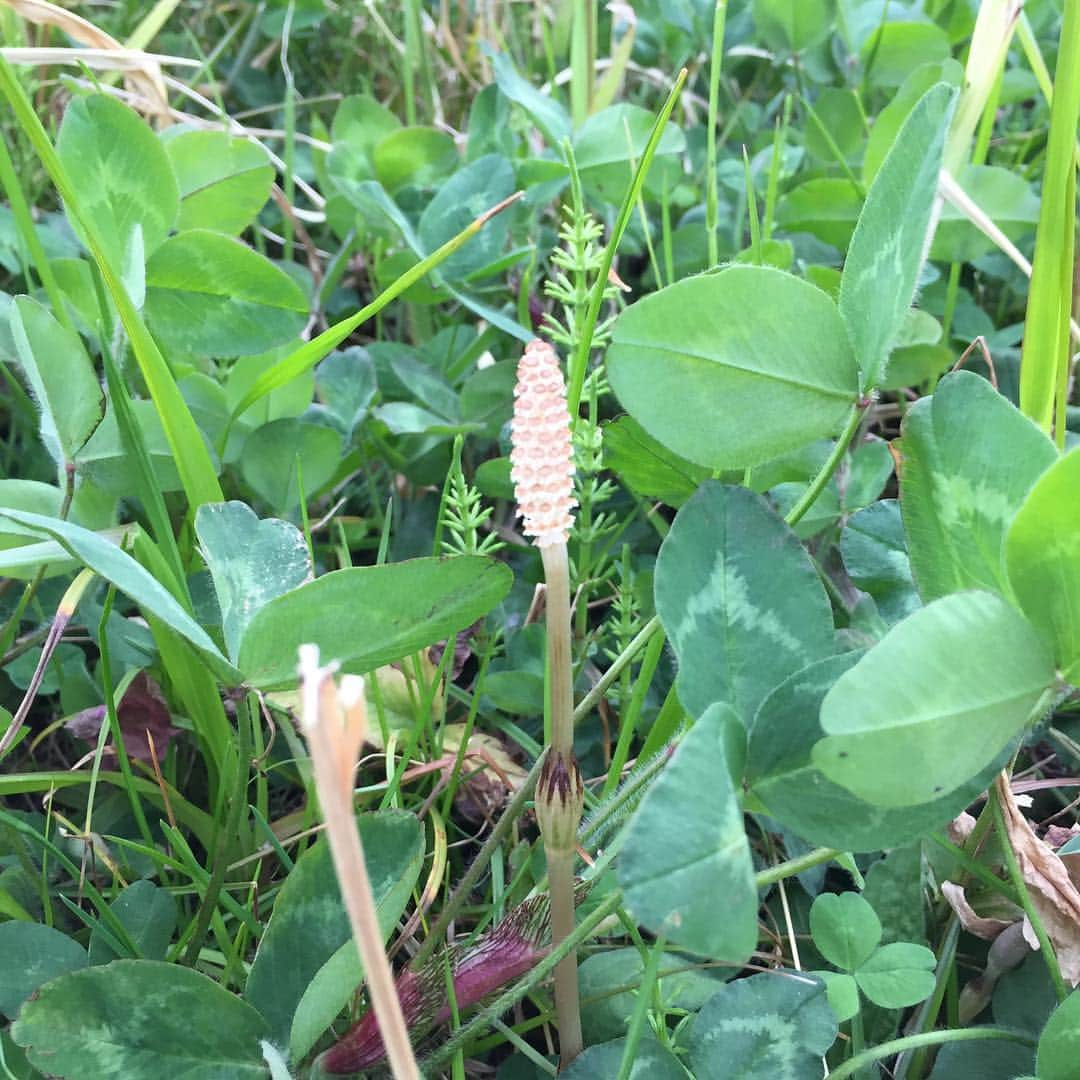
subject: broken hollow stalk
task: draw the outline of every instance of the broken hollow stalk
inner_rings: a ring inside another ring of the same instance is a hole
[[[528,345],[518,367],[512,430],[511,473],[525,534],[532,537],[541,554],[546,579],[546,624],[550,698],[547,724],[549,749],[536,787],[535,806],[547,859],[553,948],[557,947],[574,930],[576,833],[583,807],[583,783],[573,749],[573,692],[571,642],[570,586],[567,541],[572,520],[574,467],[565,386],[557,354],[549,344],[535,339]],[[576,957],[571,951],[554,971],[554,991],[562,1065],[570,1063],[583,1049]]]
[[[366,727],[366,712],[362,678],[344,676],[340,693],[334,683],[334,667],[320,667],[317,645],[300,646],[302,718],[332,857],[352,930],[362,961],[369,996],[395,1080],[419,1080],[420,1076],[378,922],[376,908],[353,808],[353,774]]]

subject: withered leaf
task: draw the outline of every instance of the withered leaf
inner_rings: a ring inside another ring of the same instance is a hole
[[[957,916],[964,930],[984,940],[992,941],[1007,928],[1012,925],[1011,921],[996,918],[979,916],[970,905],[961,886],[951,881],[947,881],[941,884],[941,892]]]
[[[117,714],[125,749],[129,757],[150,764],[153,759],[150,739],[159,760],[164,757],[171,739],[181,732],[172,726],[170,713],[160,686],[144,672],[140,672],[131,682],[117,708]],[[105,705],[100,705],[82,711],[69,718],[64,726],[73,736],[95,744],[106,717]],[[117,755],[111,741],[105,747],[102,757],[103,763],[111,767],[115,764]]]

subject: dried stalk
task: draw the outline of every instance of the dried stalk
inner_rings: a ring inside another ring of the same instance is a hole
[[[302,718],[312,760],[316,787],[320,801],[333,861],[350,922],[363,965],[369,996],[395,1080],[419,1080],[420,1075],[379,927],[375,903],[355,819],[352,800],[353,773],[366,728],[366,712],[362,678],[345,676],[340,695],[333,680],[334,667],[320,667],[318,646],[305,645],[300,648],[300,671],[302,690]]]

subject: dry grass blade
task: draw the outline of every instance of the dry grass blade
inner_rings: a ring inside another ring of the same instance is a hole
[[[1030,279],[1032,271],[1032,265],[1028,259],[993,221],[990,217],[963,189],[952,175],[943,169],[939,177],[939,195],[964,214],[971,223],[990,240]],[[1080,326],[1074,318],[1070,322],[1070,330],[1073,340],[1080,344]]]
[[[26,20],[35,24],[55,27],[77,42],[92,50],[111,51],[132,55],[131,50],[126,49],[113,37],[82,17],[46,0],[1,0],[9,7]],[[169,115],[168,99],[159,64],[151,55],[144,53],[145,63],[127,74],[127,80],[151,102],[154,115],[167,120]]]
[[[152,65],[168,65],[182,67],[199,68],[199,62],[191,59],[164,54],[157,54],[120,47],[114,49],[50,47],[4,47],[0,52],[9,63],[21,65],[56,65],[85,66],[91,69],[124,72],[142,72]]]
[[[963,88],[947,143],[945,154],[946,169],[956,172],[967,159],[970,145],[980,118],[991,95],[993,86],[1004,63],[1023,8],[1023,0],[986,0],[980,6],[972,36],[965,72]]]

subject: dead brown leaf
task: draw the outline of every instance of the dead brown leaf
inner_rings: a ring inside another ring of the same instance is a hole
[[[160,687],[144,672],[140,672],[132,681],[116,709],[126,752],[130,758],[150,764],[153,759],[150,738],[160,759],[166,752],[169,742],[181,730],[172,726],[170,713]],[[105,717],[105,705],[84,710],[72,716],[64,725],[74,736],[95,744]],[[103,762],[111,768],[116,760],[116,751],[112,745],[107,745],[103,752]]]
[[[509,796],[521,787],[528,772],[511,756],[502,740],[496,736],[474,730],[469,736],[462,778],[455,795],[455,807],[467,819],[478,824],[488,819],[502,808]],[[444,754],[456,756],[465,732],[465,724],[449,724],[444,728],[443,747]]]
[[[1021,813],[1005,774],[1001,774],[995,782],[1010,843],[1017,857],[1022,877],[1028,887],[1032,902],[1054,947],[1063,978],[1073,987],[1080,985],[1080,892],[1071,879],[1065,863],[1048,844],[1038,838],[1028,821]],[[1026,928],[1025,935],[1033,947],[1038,947],[1033,934]]]
[[[1044,838],[1047,844],[1056,851],[1080,834],[1080,825],[1075,824],[1070,827],[1065,827],[1057,825],[1048,825]]]
[[[963,810],[955,819],[950,822],[946,828],[948,839],[958,846],[963,846],[974,828],[976,819],[970,814]]]
[[[1044,837],[1047,844],[1056,851],[1065,864],[1074,885],[1080,890],[1080,851],[1074,851],[1063,855],[1060,850],[1066,844],[1080,834],[1080,825],[1074,824],[1070,828],[1054,825],[1049,826]]]
[[[979,916],[970,905],[961,886],[951,881],[945,881],[941,886],[941,892],[957,916],[964,930],[984,940],[992,941],[1013,923],[1009,920]]]

